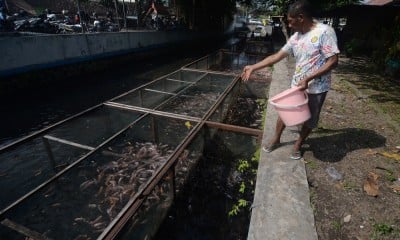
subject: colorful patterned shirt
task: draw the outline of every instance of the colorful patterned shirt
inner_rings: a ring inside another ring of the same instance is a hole
[[[297,32],[293,34],[282,48],[282,50],[294,56],[296,62],[295,71],[291,83],[292,87],[296,86],[298,82],[318,69],[325,64],[327,58],[339,53],[336,35],[333,29],[328,25],[317,22],[314,28],[308,32],[304,34]],[[308,93],[315,94],[325,92],[329,90],[331,85],[331,71],[321,76],[310,81],[307,88]]]

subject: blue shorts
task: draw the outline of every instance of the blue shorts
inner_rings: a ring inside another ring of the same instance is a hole
[[[327,92],[322,92],[324,93],[314,94],[309,94],[308,92],[308,105],[310,110],[311,116],[305,123],[304,121],[304,125],[312,129],[317,127],[321,110],[327,94]]]

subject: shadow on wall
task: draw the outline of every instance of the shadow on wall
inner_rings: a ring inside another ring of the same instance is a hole
[[[319,129],[314,133],[319,134],[323,134],[324,136],[317,137],[308,139],[307,141],[310,145],[310,149],[313,153],[315,158],[319,159],[325,162],[338,162],[342,160],[347,154],[355,150],[362,149],[371,148],[375,148],[384,146],[386,142],[386,138],[378,134],[374,131],[370,130],[354,128],[346,128],[344,129],[333,130],[327,129]]]

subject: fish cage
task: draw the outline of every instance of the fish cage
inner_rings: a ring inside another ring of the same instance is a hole
[[[218,72],[220,71],[228,73],[240,75],[246,65],[254,64],[262,60],[272,53],[268,51],[269,52],[265,53],[267,50],[251,53],[231,51],[225,49],[221,49],[184,66],[183,69],[198,69],[203,71]],[[246,96],[253,96],[257,98],[265,98],[267,89],[272,78],[271,74],[272,72],[271,67],[267,67],[252,73],[248,81],[242,86],[241,95]],[[244,49],[250,49],[254,45],[267,44],[265,41],[247,41]]]
[[[254,64],[260,61],[265,58],[265,55],[253,54],[246,54],[242,52],[234,52],[221,49],[200,59],[194,62],[187,64],[184,68],[193,69],[198,69],[211,71],[222,72],[228,72],[234,74],[240,74],[242,70],[245,66],[250,64]]]
[[[184,66],[184,68],[193,69],[205,70],[209,71],[224,72],[238,75],[242,73],[243,69],[246,65],[254,64],[262,60],[270,54],[270,52],[267,53],[261,52],[248,53],[244,52],[237,52],[221,49],[213,53],[203,57],[195,61]],[[270,71],[266,69],[262,69],[252,74],[250,78],[250,82],[261,82],[265,80],[265,76]],[[247,49],[247,43],[246,46]]]
[[[208,56],[178,70],[159,78],[26,137],[16,142],[0,148],[0,173],[2,193],[0,200],[0,235],[6,239],[127,239],[132,238],[143,239],[151,232],[155,232],[175,196],[186,182],[188,174],[200,158],[204,144],[217,129],[243,133],[261,137],[262,130],[231,125],[224,122],[229,110],[243,87],[238,71],[245,65],[263,59],[258,56],[243,56],[221,51],[216,54]],[[230,70],[226,71],[225,63],[231,61]]]

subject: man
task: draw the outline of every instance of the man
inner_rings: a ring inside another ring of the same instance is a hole
[[[288,25],[295,32],[280,50],[274,54],[253,65],[245,66],[242,75],[242,80],[247,81],[253,71],[275,64],[290,54],[294,56],[296,61],[295,72],[292,79],[291,87],[300,86],[302,90],[306,90],[309,98],[309,105],[311,114],[311,118],[303,124],[298,138],[293,147],[291,154],[290,159],[297,160],[301,158],[301,146],[311,132],[313,128],[317,127],[320,112],[327,93],[330,88],[331,82],[331,70],[337,66],[339,50],[337,46],[337,39],[334,30],[327,25],[314,21],[312,14],[311,5],[306,1],[301,0],[290,5],[287,15]],[[278,118],[276,125],[275,133],[271,140],[263,147],[263,151],[270,152],[280,146],[280,139],[285,126],[282,120]]]

